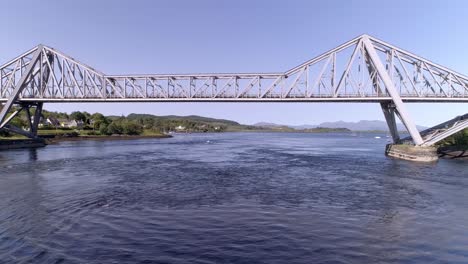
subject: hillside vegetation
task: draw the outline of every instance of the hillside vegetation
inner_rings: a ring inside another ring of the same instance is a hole
[[[64,135],[100,135],[104,136],[111,135],[155,135],[173,132],[218,132],[248,130],[259,129],[255,127],[242,125],[234,121],[222,119],[218,119],[192,115],[193,116],[159,116],[147,114],[131,114],[127,116],[105,116],[100,113],[91,114],[87,112],[76,111],[69,114],[62,112],[53,112],[44,110],[42,114],[41,123],[39,129],[39,134],[43,135],[47,134]],[[10,123],[16,127],[25,128],[29,127],[26,113],[22,111]],[[13,137],[14,135],[3,130],[0,133],[0,137]],[[77,121],[81,125],[73,127],[69,126],[70,121]],[[50,123],[51,120],[55,120],[55,124]]]
[[[39,127],[39,135],[54,135],[63,137],[86,136],[132,135],[142,135],[146,136],[161,135],[176,132],[182,133],[213,132],[259,131],[288,132],[322,133],[333,132],[348,132],[351,130],[344,128],[331,128],[321,127],[301,129],[297,129],[287,126],[280,126],[272,127],[249,125],[243,125],[231,120],[211,118],[193,115],[187,116],[178,116],[172,115],[164,116],[160,116],[148,114],[137,114],[133,113],[126,116],[106,116],[100,113],[91,114],[87,112],[75,111],[69,114],[62,112],[55,112],[44,110],[42,114],[41,123]],[[29,126],[26,113],[23,110],[19,115],[14,118],[11,123],[15,126],[25,129]],[[0,131],[0,137],[17,137],[14,135],[5,131]],[[35,114],[33,109],[31,115]]]
[[[442,141],[437,145],[439,146],[456,146],[463,147],[467,149],[468,149],[468,129],[466,129],[464,130],[459,132],[453,135]]]

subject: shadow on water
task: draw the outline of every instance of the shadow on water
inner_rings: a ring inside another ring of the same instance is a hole
[[[38,159],[38,152],[37,148],[30,148],[32,149],[28,149],[29,162],[30,161],[37,161]]]

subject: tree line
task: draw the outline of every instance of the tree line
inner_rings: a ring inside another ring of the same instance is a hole
[[[220,132],[225,130],[229,124],[213,122],[206,121],[192,120],[189,118],[183,118],[179,117],[175,118],[160,117],[151,115],[145,115],[133,114],[126,116],[106,116],[101,113],[95,113],[91,114],[85,111],[75,111],[70,113],[58,112],[43,110],[42,114],[40,130],[62,129],[65,130],[88,130],[87,134],[104,135],[140,135],[145,132],[152,133],[165,133],[173,131],[190,132]],[[28,122],[26,112],[20,112],[11,122],[12,125],[22,128],[28,127]],[[62,122],[68,122],[74,120],[83,124],[79,127],[71,127],[73,128],[63,127],[58,124],[54,125],[46,121],[53,119]],[[10,134],[5,131],[0,131],[0,136],[9,136]]]

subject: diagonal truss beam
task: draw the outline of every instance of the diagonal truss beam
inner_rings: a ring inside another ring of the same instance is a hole
[[[416,145],[420,145],[423,144],[423,140],[415,124],[412,120],[404,105],[402,100],[392,80],[381,61],[374,47],[367,36],[362,38],[362,40],[366,50],[372,63],[375,67],[382,81],[385,85],[386,89],[390,95],[395,106],[402,120],[401,120],[407,129]]]

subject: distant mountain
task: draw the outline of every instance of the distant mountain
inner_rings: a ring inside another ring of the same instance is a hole
[[[388,127],[386,121],[376,120],[360,120],[362,121],[354,122],[337,121],[335,122],[325,122],[318,125],[308,125],[288,126],[274,123],[260,122],[253,125],[254,126],[268,128],[274,128],[287,127],[292,128],[296,130],[302,130],[318,128],[345,128],[354,131],[388,131]],[[400,131],[406,130],[403,124],[399,123],[398,122],[397,127]],[[422,126],[417,126],[418,130],[423,130],[427,128]]]
[[[322,123],[319,125],[320,127],[337,128],[347,128],[353,131],[388,131],[388,126],[386,122],[385,121],[377,120],[360,120],[362,121],[354,122],[347,122],[343,121],[331,122],[326,122]],[[403,124],[399,123],[397,125],[398,130],[403,131],[401,130],[406,130]],[[427,128],[422,126],[417,126],[418,130],[423,130]]]

